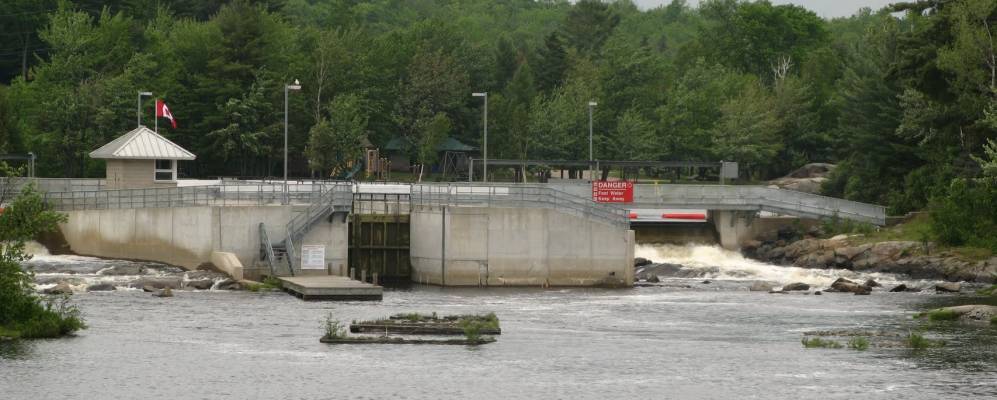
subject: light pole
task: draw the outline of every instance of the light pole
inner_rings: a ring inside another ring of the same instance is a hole
[[[138,92],[137,111],[137,127],[141,125],[141,114],[142,116],[141,105],[142,97],[150,97],[154,94],[152,92],[140,91]]]
[[[283,169],[284,181],[283,186],[284,198],[283,204],[289,204],[288,191],[288,90],[300,90],[301,88],[299,81],[296,78],[293,85],[285,85],[284,90],[284,152]]]
[[[592,162],[594,161],[593,150],[593,108],[598,104],[594,101],[588,101],[589,121],[589,159],[590,179],[594,181],[594,177],[592,167]]]
[[[487,151],[488,135],[488,92],[476,92],[471,95],[477,97],[484,97],[484,109],[483,113],[484,129],[483,156],[483,176],[482,181],[487,183],[487,167],[488,155]]]

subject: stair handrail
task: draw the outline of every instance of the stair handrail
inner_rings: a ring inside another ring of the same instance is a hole
[[[259,225],[259,233],[261,248],[263,250],[265,258],[268,262],[270,269],[271,276],[276,276],[275,271],[273,246],[269,239],[268,235],[266,231],[265,225],[262,221]]]

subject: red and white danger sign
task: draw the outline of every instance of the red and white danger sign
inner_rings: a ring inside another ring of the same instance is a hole
[[[633,191],[634,189],[633,182],[627,181],[592,181],[592,197],[594,202],[609,203],[633,203]]]

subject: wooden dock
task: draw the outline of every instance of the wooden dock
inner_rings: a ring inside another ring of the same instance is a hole
[[[288,292],[304,300],[382,300],[383,294],[383,287],[350,279],[342,276],[324,275],[320,276],[280,277],[283,289]]]

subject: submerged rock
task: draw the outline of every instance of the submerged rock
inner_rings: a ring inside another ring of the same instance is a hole
[[[101,283],[94,284],[88,286],[87,289],[88,292],[101,291],[113,291],[117,289],[112,283],[104,282]]]
[[[217,288],[219,290],[243,290],[243,285],[239,282],[232,279],[226,279],[218,283]]]
[[[773,286],[770,284],[765,282],[757,281],[756,281],[749,287],[749,291],[757,291],[768,292],[772,290]]]
[[[961,291],[961,284],[957,282],[943,282],[945,283],[940,283],[935,286],[936,292],[943,293],[947,292],[950,293],[957,293]]]
[[[651,275],[646,278],[646,280],[647,282],[652,283],[658,283],[660,282],[660,278],[656,275]]]
[[[185,287],[200,290],[208,290],[214,285],[214,281],[205,279],[203,280],[194,280],[185,282]]]
[[[791,283],[783,286],[782,291],[806,291],[810,289],[810,285],[805,283],[798,282],[796,283]]]
[[[653,263],[649,260],[641,257],[636,257],[634,260],[634,265],[635,267],[639,267],[649,265]]]
[[[864,284],[866,286],[871,288],[874,287],[881,287],[882,285],[872,279],[868,279]]]
[[[908,290],[908,285],[902,283],[898,285],[889,290],[889,292],[904,292]]]
[[[156,289],[161,289],[166,288],[177,289],[181,287],[181,277],[150,277],[148,278],[144,278],[134,281],[128,285],[129,287],[136,288],[144,288],[146,286],[150,286]]]
[[[64,282],[60,282],[54,287],[43,290],[41,293],[54,295],[71,294],[73,293],[72,287],[68,283]]]
[[[143,275],[146,271],[145,267],[141,265],[127,264],[129,265],[117,265],[101,270],[100,273],[102,275],[109,275],[113,276],[124,275]]]
[[[159,297],[173,297],[172,289],[168,287],[166,287],[155,294],[152,296]]]
[[[144,292],[154,292],[157,290],[154,286],[150,285],[145,285],[141,287]]]

